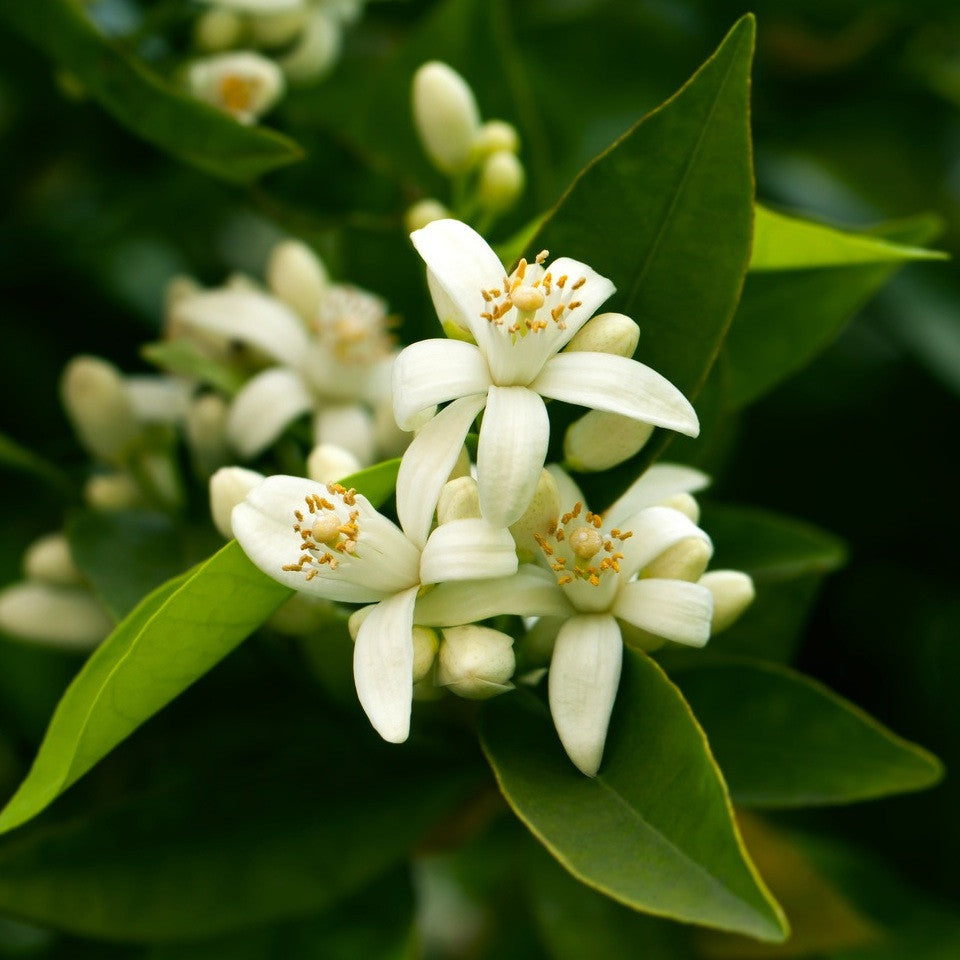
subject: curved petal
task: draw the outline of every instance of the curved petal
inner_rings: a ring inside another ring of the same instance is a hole
[[[550,464],[546,468],[553,478],[557,486],[560,496],[560,503],[561,513],[568,511],[578,502],[586,505],[586,500],[580,488],[565,470],[559,464]]]
[[[701,647],[709,641],[713,606],[713,595],[708,587],[680,580],[646,579],[626,584],[618,596],[612,611],[615,616],[655,635],[680,643]]]
[[[618,687],[622,663],[622,640],[620,630],[614,618],[608,615],[581,615],[568,620],[561,628],[557,637],[548,674],[548,688],[550,709],[558,735],[570,759],[586,776],[595,776],[600,765],[610,718]]]
[[[321,407],[314,418],[313,432],[315,445],[324,444],[332,444],[348,451],[364,466],[370,465],[375,460],[375,427],[372,415],[360,404],[340,404]]]
[[[698,470],[681,464],[657,463],[647,469],[604,513],[605,521],[616,525],[645,508],[659,504],[673,496],[682,493],[694,493],[707,487],[710,482],[710,477]]]
[[[572,610],[553,576],[531,565],[523,565],[515,575],[502,578],[443,583],[424,594],[418,601],[415,622],[425,626],[453,626],[471,623],[502,614],[511,614],[523,616],[570,616]]]
[[[430,421],[413,440],[404,455],[398,473],[396,490],[397,512],[401,526],[406,534],[420,549],[426,542],[441,491],[460,454],[466,434],[477,415],[487,401],[486,393],[455,400]]]
[[[479,436],[477,460],[477,475],[482,515],[493,525],[507,527],[519,519],[530,504],[544,464],[549,440],[549,421],[543,401],[540,396],[524,387],[503,387],[491,386],[487,395],[487,404]]]
[[[683,514],[669,507],[654,506],[643,509],[622,523],[622,529],[631,533],[628,539],[622,541],[619,549],[624,555],[620,563],[623,579],[628,579],[641,570],[662,553],[682,540],[693,537],[700,537],[709,544],[711,540],[706,533]]]
[[[579,304],[563,313],[563,321],[565,326],[556,342],[556,350],[560,349],[568,343],[606,300],[616,291],[615,285],[607,278],[601,275],[584,263],[565,257],[561,257],[550,263],[548,269],[555,281],[565,275],[569,277],[569,284],[561,302]],[[581,280],[585,281],[574,292],[571,286]]]
[[[270,577],[294,589],[319,597],[342,602],[375,602],[418,583],[419,552],[395,525],[377,512],[364,497],[356,494],[349,506],[326,486],[304,478],[277,475],[269,477],[250,491],[245,500],[234,508],[231,520],[234,535],[253,563]],[[319,571],[308,579],[310,564],[303,570],[283,569],[296,564],[303,553],[302,538],[293,525],[298,523],[297,510],[309,521],[310,513],[305,500],[311,496],[318,496],[334,504],[336,513],[345,523],[356,510],[356,549],[353,554],[341,553],[335,566],[327,563],[313,567]]]
[[[408,739],[412,699],[414,650],[412,634],[413,618],[417,589],[413,587],[381,601],[369,612],[359,629],[354,650],[353,664],[355,684],[360,703],[374,728],[387,742],[400,743]]]
[[[250,287],[234,287],[197,292],[184,297],[173,306],[172,318],[175,323],[253,346],[267,355],[292,366],[299,367],[308,348],[309,338],[299,318],[290,308],[276,298]]]
[[[314,400],[301,378],[294,370],[283,367],[274,367],[260,373],[250,379],[233,399],[228,416],[227,431],[230,441],[244,458],[252,458],[268,447],[292,420],[313,409]]]
[[[530,388],[547,397],[599,410],[605,410],[693,436],[699,433],[698,418],[692,406],[679,390],[654,370],[634,360],[609,354],[576,351],[560,354],[548,360],[538,377],[530,384]]]
[[[410,429],[417,415],[429,407],[461,397],[485,392],[491,383],[486,363],[478,348],[472,344],[456,340],[431,339],[412,344],[404,349],[395,360],[393,368],[393,399],[395,416],[401,429]]]
[[[439,583],[446,581],[503,577],[517,572],[516,545],[508,529],[494,527],[484,520],[469,518],[450,521],[437,527],[428,538],[421,555],[420,579],[423,584]]]

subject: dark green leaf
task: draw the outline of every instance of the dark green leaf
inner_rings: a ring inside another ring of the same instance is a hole
[[[272,131],[247,126],[175,89],[97,30],[78,3],[67,0],[42,0],[34,4],[4,3],[2,14],[16,29],[80,81],[84,89],[118,120],[135,134],[203,170],[231,181],[249,182],[269,170],[302,158],[301,149],[290,139]]]
[[[507,800],[527,827],[576,878],[634,909],[778,942],[786,935],[782,915],[753,868],[738,836],[725,786],[711,756],[704,735],[678,690],[647,656],[628,649],[601,772],[593,779],[580,775],[564,754],[545,708],[530,696],[511,695],[490,702],[482,715],[481,730],[484,748]]]
[[[291,592],[256,569],[235,541],[230,543],[191,573],[161,587],[142,601],[93,654],[62,697],[29,775],[0,814],[0,832],[9,830],[32,818],[139,726],[197,680],[259,626]]]
[[[735,802],[747,806],[775,808],[846,803],[926,788],[939,780],[943,772],[939,761],[925,750],[897,736],[856,707],[813,680],[782,666],[747,660],[733,659],[686,667],[673,675],[704,729]]]
[[[244,381],[244,375],[228,365],[207,356],[188,340],[171,340],[146,344],[141,349],[142,356],[151,363],[171,373],[193,378],[230,396],[238,392]]]

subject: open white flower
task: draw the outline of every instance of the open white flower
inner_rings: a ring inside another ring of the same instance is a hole
[[[415,619],[424,626],[467,622],[502,613],[553,616],[560,624],[550,664],[548,686],[550,708],[560,740],[574,764],[589,777],[595,775],[600,765],[609,721],[619,684],[623,641],[621,624],[682,644],[702,647],[710,637],[713,595],[708,586],[682,580],[639,576],[656,559],[680,543],[695,537],[710,551],[710,538],[685,515],[671,507],[645,505],[621,522],[607,521],[585,509],[580,499],[539,538],[544,569],[521,567],[522,577],[472,584],[455,597],[445,584],[420,599]],[[676,473],[645,482],[646,491],[631,490],[636,503],[657,495],[672,481],[695,485],[703,475],[685,468],[672,468]]]
[[[313,596],[341,602],[375,603],[358,630],[354,654],[354,675],[359,699],[374,728],[389,742],[402,742],[408,737],[413,687],[414,643],[412,634],[416,599],[424,586],[442,581],[505,577],[517,571],[515,548],[510,534],[478,519],[455,520],[437,527],[423,545],[417,544],[361,496],[336,484],[322,485],[308,479],[272,475],[256,486],[232,512],[232,531],[249,557],[265,573],[282,583]]]
[[[252,51],[238,51],[212,55],[198,60],[189,66],[187,82],[194,96],[231,115],[241,123],[251,125],[278,101],[284,90],[283,74],[274,62]]]
[[[547,450],[550,427],[543,398],[551,398],[623,415],[695,436],[699,429],[696,414],[684,396],[661,375],[632,359],[596,352],[560,352],[615,289],[612,283],[581,262],[562,257],[547,265],[545,251],[530,265],[525,260],[507,277],[495,253],[477,233],[461,222],[441,219],[412,234],[412,241],[427,264],[430,287],[442,324],[470,331],[473,341],[430,339],[403,349],[394,366],[394,411],[402,428],[436,404],[455,401],[423,429],[417,438],[418,454],[406,457],[397,485],[398,511],[411,530],[425,531],[446,475],[425,476],[416,457],[443,464],[460,447],[475,416],[485,408],[476,458],[482,515],[496,526],[509,526],[523,513],[534,491]]]

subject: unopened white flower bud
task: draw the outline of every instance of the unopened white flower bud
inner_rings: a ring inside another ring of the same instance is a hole
[[[529,505],[519,520],[508,528],[516,544],[518,557],[521,562],[529,562],[540,554],[539,543],[537,537],[546,537],[550,530],[551,524],[555,525],[560,514],[560,494],[556,482],[549,472],[543,469]]]
[[[84,500],[91,508],[108,512],[125,510],[138,505],[142,502],[142,492],[135,479],[125,472],[95,474],[88,479],[84,488]]]
[[[199,292],[203,289],[201,284],[193,277],[183,274],[179,274],[170,278],[165,284],[163,293],[165,310],[169,313],[175,305],[187,297]]]
[[[700,516],[700,507],[696,499],[690,493],[684,492],[674,495],[663,501],[660,505],[672,508],[683,514],[695,524],[699,522]]]
[[[68,363],[61,380],[61,395],[64,406],[81,442],[94,456],[107,461],[115,460],[137,435],[139,430],[122,376],[117,368],[103,359],[91,356],[77,356]]]
[[[444,173],[451,174],[463,172],[469,166],[474,142],[480,127],[479,111],[472,90],[461,75],[444,63],[433,61],[420,66],[413,78],[413,114],[417,130],[426,153],[433,164]]]
[[[209,393],[196,398],[188,409],[185,424],[186,437],[198,469],[205,475],[209,475],[228,462],[231,456],[231,448],[227,432],[227,423],[229,412],[229,406],[225,399],[215,393]]]
[[[496,119],[485,122],[480,128],[474,141],[473,147],[475,156],[480,157],[485,157],[501,151],[505,152],[518,153],[520,144],[518,132],[514,126],[506,121]]]
[[[747,609],[755,597],[754,585],[751,577],[744,572],[732,570],[715,570],[704,574],[698,582],[709,589],[713,595],[714,603],[711,630],[713,635],[730,627]]]
[[[194,44],[202,53],[216,53],[230,49],[239,43],[243,30],[243,22],[236,12],[224,9],[213,9],[202,14],[194,24],[193,33]]]
[[[426,678],[433,666],[440,643],[436,630],[414,624],[412,631],[412,637],[414,650],[413,669],[413,683],[418,683]],[[371,604],[354,611],[348,619],[348,630],[355,643],[361,626],[375,606]]]
[[[471,476],[463,476],[447,482],[442,489],[437,508],[438,524],[443,524],[454,520],[465,519],[475,519],[481,517],[477,483]]]
[[[350,615],[347,622],[348,631],[353,641],[356,642],[357,637],[360,627],[366,618],[373,609],[376,604],[371,604],[353,611]]]
[[[633,456],[646,444],[653,432],[653,426],[623,415],[599,410],[591,410],[569,426],[564,439],[564,457],[572,469],[579,472],[603,471],[617,465]]]
[[[571,340],[565,351],[594,352],[606,353],[628,358],[632,357],[639,343],[640,329],[636,322],[631,318],[619,313],[603,313],[595,316],[589,320]]]
[[[323,294],[329,283],[328,275],[320,259],[306,244],[295,240],[286,240],[274,247],[269,259],[266,272],[268,285],[277,297],[284,301],[306,321],[310,322],[316,317]]]
[[[447,207],[434,198],[428,198],[417,202],[408,208],[404,215],[404,221],[407,232],[411,233],[434,221],[449,218],[451,214]]]
[[[516,154],[508,151],[499,151],[486,158],[482,166],[478,189],[478,198],[481,205],[486,209],[493,212],[501,212],[510,208],[519,197],[523,190],[525,182],[525,174],[523,166]]]
[[[274,62],[252,51],[238,51],[213,55],[196,61],[188,68],[187,83],[194,96],[231,115],[241,123],[252,124],[278,101],[284,90],[283,73]]]
[[[449,476],[448,480],[454,480],[463,477],[468,477],[472,476],[472,464],[469,451],[466,446],[462,446],[460,451]]]
[[[234,507],[243,501],[251,490],[264,479],[263,475],[255,471],[236,466],[221,468],[211,476],[209,484],[210,505],[212,518],[217,530],[228,539],[233,537],[231,515]]]
[[[15,637],[60,647],[88,649],[96,645],[112,631],[113,622],[90,591],[81,586],[55,586],[47,583],[26,581],[11,585],[0,592],[0,631]]]
[[[670,547],[653,560],[643,571],[643,577],[681,580],[692,582],[697,581],[705,571],[713,552],[711,543],[700,537],[688,537]]]
[[[309,18],[309,12],[305,5],[299,8],[280,10],[273,12],[257,12],[249,18],[248,30],[251,41],[257,47],[277,48],[285,46],[293,42],[304,28]]]
[[[39,538],[28,547],[23,557],[23,570],[27,579],[42,581],[57,585],[75,585],[83,582],[82,574],[73,561],[68,541],[62,533],[54,533]]]
[[[342,44],[342,29],[339,23],[322,10],[316,10],[310,16],[292,50],[286,55],[277,60],[287,79],[296,84],[305,84],[319,79],[331,70],[339,58]]]
[[[367,410],[357,404],[328,405],[319,411],[314,420],[314,445],[331,444],[350,451],[363,467],[374,463],[375,438],[373,417]]]
[[[363,466],[354,454],[342,447],[332,444],[317,444],[307,457],[307,474],[309,478],[320,483],[330,483],[337,482],[359,471]]]
[[[133,375],[124,378],[124,387],[135,418],[141,423],[154,423],[177,424],[185,418],[190,404],[193,386],[185,380],[165,375]]]
[[[437,682],[460,696],[472,699],[485,699],[507,691],[513,686],[508,683],[515,670],[515,657],[512,638],[507,634],[485,627],[474,625],[466,625],[442,630],[443,638],[439,653]]]

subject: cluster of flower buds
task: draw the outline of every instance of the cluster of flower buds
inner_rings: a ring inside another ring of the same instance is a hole
[[[214,496],[214,511],[225,517],[224,503],[233,502],[230,528],[253,562],[270,576],[302,593],[336,603],[365,604],[350,618],[358,698],[376,730],[388,741],[402,742],[409,734],[413,698],[443,689],[471,698],[490,697],[547,668],[550,709],[561,741],[574,764],[588,776],[597,773],[619,681],[624,642],[648,650],[669,642],[698,647],[735,619],[753,599],[750,578],[736,571],[706,571],[713,550],[692,495],[708,481],[691,468],[660,464],[649,469],[607,510],[592,513],[571,477],[556,465],[545,468],[550,431],[546,401],[564,401],[640,425],[643,440],[656,425],[696,436],[698,419],[687,399],[662,376],[631,358],[639,335],[632,319],[594,312],[615,291],[611,282],[581,262],[542,253],[507,274],[482,237],[460,221],[440,219],[413,233],[412,241],[425,262],[435,306],[449,337],[413,343],[393,362],[393,408],[399,428],[418,430],[401,461],[396,488],[397,525],[377,511],[360,493],[334,482],[280,475],[259,479],[224,470],[213,483],[233,492]],[[578,465],[621,462],[637,449],[638,435],[581,422],[566,443]],[[516,639],[483,623],[501,615],[524,618],[530,631]],[[465,461],[465,441],[480,415],[475,464]]]
[[[426,154],[433,166],[453,182],[453,198],[449,209],[436,198],[425,199],[411,206],[406,214],[407,229],[414,231],[433,221],[450,216],[450,210],[461,220],[485,225],[512,207],[522,193],[525,181],[524,167],[518,157],[519,137],[515,128],[503,120],[482,121],[473,92],[462,76],[442,62],[432,61],[421,66],[414,75],[412,89],[413,113],[416,129]]]
[[[328,73],[339,59],[344,27],[358,18],[363,8],[363,0],[202,0],[209,8],[195,21],[194,44],[203,55],[195,60],[187,69],[187,84],[195,96],[232,115],[242,123],[254,123],[280,99],[287,83],[304,84],[314,82]]]

